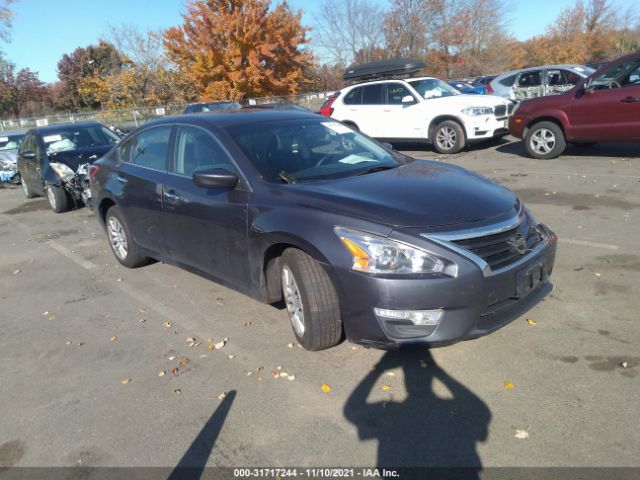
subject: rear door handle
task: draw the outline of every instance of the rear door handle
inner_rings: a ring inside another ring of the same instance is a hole
[[[639,98],[629,96],[621,100],[622,103],[630,103],[639,102],[640,100]]]
[[[116,180],[121,183],[127,183],[128,179],[124,177],[119,174],[118,173],[115,177]]]

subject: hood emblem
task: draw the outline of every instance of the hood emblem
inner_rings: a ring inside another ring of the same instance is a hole
[[[527,241],[526,237],[522,234],[518,233],[511,239],[507,243],[511,248],[511,250],[521,255],[527,252]]]

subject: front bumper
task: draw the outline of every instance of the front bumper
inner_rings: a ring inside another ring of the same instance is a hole
[[[488,275],[474,262],[463,256],[454,258],[460,269],[456,278],[445,276],[430,278],[382,278],[347,270],[333,270],[338,285],[344,326],[347,338],[353,342],[376,347],[386,348],[414,343],[442,345],[475,338],[491,333],[522,315],[546,296],[553,289],[549,279],[555,259],[556,243],[549,238],[532,253],[511,265]],[[409,322],[401,323],[388,321],[375,315],[374,307],[395,310],[427,310],[444,309],[444,315],[437,326],[425,326],[418,328]],[[537,280],[532,283],[532,271]]]
[[[496,117],[492,115],[485,115],[487,116],[471,117],[465,117],[465,127],[467,139],[469,141],[488,139],[503,136],[509,133],[509,116],[500,117]]]
[[[524,139],[526,126],[530,120],[527,118],[517,114],[510,117],[509,122],[509,130],[511,135],[517,138]]]

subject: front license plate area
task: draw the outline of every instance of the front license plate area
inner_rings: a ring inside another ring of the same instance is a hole
[[[517,277],[517,282],[516,293],[518,297],[522,297],[526,295],[547,279],[547,269],[543,263],[538,263],[518,272]]]

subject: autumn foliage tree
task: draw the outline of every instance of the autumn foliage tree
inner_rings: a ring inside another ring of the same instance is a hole
[[[165,47],[169,56],[189,79],[203,100],[229,99],[298,93],[307,81],[306,75],[313,61],[312,55],[305,50],[307,29],[301,25],[301,12],[292,12],[286,2],[280,3],[270,11],[271,0],[199,0],[188,4],[182,25],[168,29],[165,33]]]

